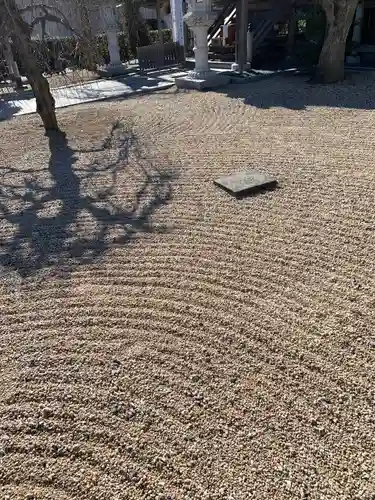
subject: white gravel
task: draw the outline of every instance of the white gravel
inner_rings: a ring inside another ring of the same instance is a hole
[[[314,87],[295,77],[283,77],[230,89],[230,93],[165,93],[113,103],[90,105],[58,112],[70,142],[51,156],[36,117],[24,117],[0,125],[2,170],[0,239],[3,267],[0,309],[0,498],[29,499],[290,500],[373,500],[375,496],[374,462],[375,344],[374,254],[375,128],[373,76],[367,73],[342,86]],[[281,189],[238,201],[213,185],[214,178],[251,166],[278,178]],[[116,119],[121,123],[102,151],[99,146]],[[131,143],[129,156],[124,150]]]

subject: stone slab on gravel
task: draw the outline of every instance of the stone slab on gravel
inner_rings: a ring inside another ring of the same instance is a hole
[[[271,189],[277,187],[277,180],[265,174],[263,174],[255,170],[249,170],[240,172],[227,176],[222,177],[214,181],[214,184],[222,188],[234,196],[239,197],[265,189]]]

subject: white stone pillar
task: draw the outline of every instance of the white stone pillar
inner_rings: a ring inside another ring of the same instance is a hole
[[[194,71],[195,75],[199,75],[203,76],[210,71],[208,61],[208,45],[207,40],[208,30],[208,26],[197,26],[192,28],[194,35],[195,44],[194,48],[195,60],[195,67]]]
[[[5,47],[5,58],[8,68],[9,73],[15,77],[13,78],[20,78],[20,75],[17,63],[14,59],[12,51],[10,44],[8,40],[6,40],[4,45]]]
[[[20,90],[23,88],[22,83],[21,75],[20,75],[18,66],[13,56],[13,54],[9,40],[5,40],[4,47],[4,55],[6,63],[8,67],[8,71],[12,79],[15,83],[16,89]]]
[[[108,50],[110,62],[105,68],[99,68],[99,74],[104,77],[108,77],[121,76],[127,72],[127,64],[121,62],[119,44],[118,40],[119,22],[121,18],[121,14],[122,4],[119,4],[110,9],[106,8],[104,11],[104,17],[105,29],[107,37]]]
[[[194,43],[195,65],[194,70],[189,72],[189,76],[196,78],[204,78],[210,71],[208,60],[208,42],[207,40],[208,30],[216,16],[212,12],[203,10],[203,6],[198,3],[196,10],[188,12],[184,17],[185,20],[188,26],[192,31],[194,35]]]
[[[110,60],[109,67],[119,66],[121,65],[120,52],[118,41],[117,31],[117,27],[109,27],[107,31],[108,48]]]
[[[170,5],[171,9],[172,25],[173,38],[174,42],[178,42],[182,46],[184,46],[184,35],[183,12],[183,0],[171,0]]]
[[[248,31],[247,34],[247,63],[249,67],[251,67],[253,55],[253,35],[252,31]]]

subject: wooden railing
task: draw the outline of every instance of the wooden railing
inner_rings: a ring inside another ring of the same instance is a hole
[[[171,67],[182,64],[185,60],[184,49],[181,45],[175,42],[171,42],[164,44],[154,44],[149,46],[139,47],[137,50],[139,68],[140,72],[144,72]]]
[[[236,5],[234,2],[233,4],[229,4],[224,7],[223,10],[219,13],[217,18],[211,26],[208,31],[208,35],[207,37],[209,46],[211,43],[212,39],[216,37],[220,34],[222,24],[227,24],[227,18],[233,19],[235,17]]]
[[[253,33],[253,55],[255,55],[261,47],[267,36],[272,32],[273,28],[273,22],[269,20],[262,20],[258,25],[256,29]]]

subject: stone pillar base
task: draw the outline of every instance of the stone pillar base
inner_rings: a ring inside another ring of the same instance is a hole
[[[103,77],[109,77],[120,76],[125,74],[130,71],[129,70],[126,63],[121,63],[119,64],[109,64],[106,68],[102,68],[98,70],[98,74]]]
[[[175,83],[177,88],[184,89],[192,89],[201,90],[217,88],[223,86],[227,85],[230,81],[230,77],[221,73],[213,71],[207,71],[203,72],[191,71],[186,76],[177,78],[175,79]]]

